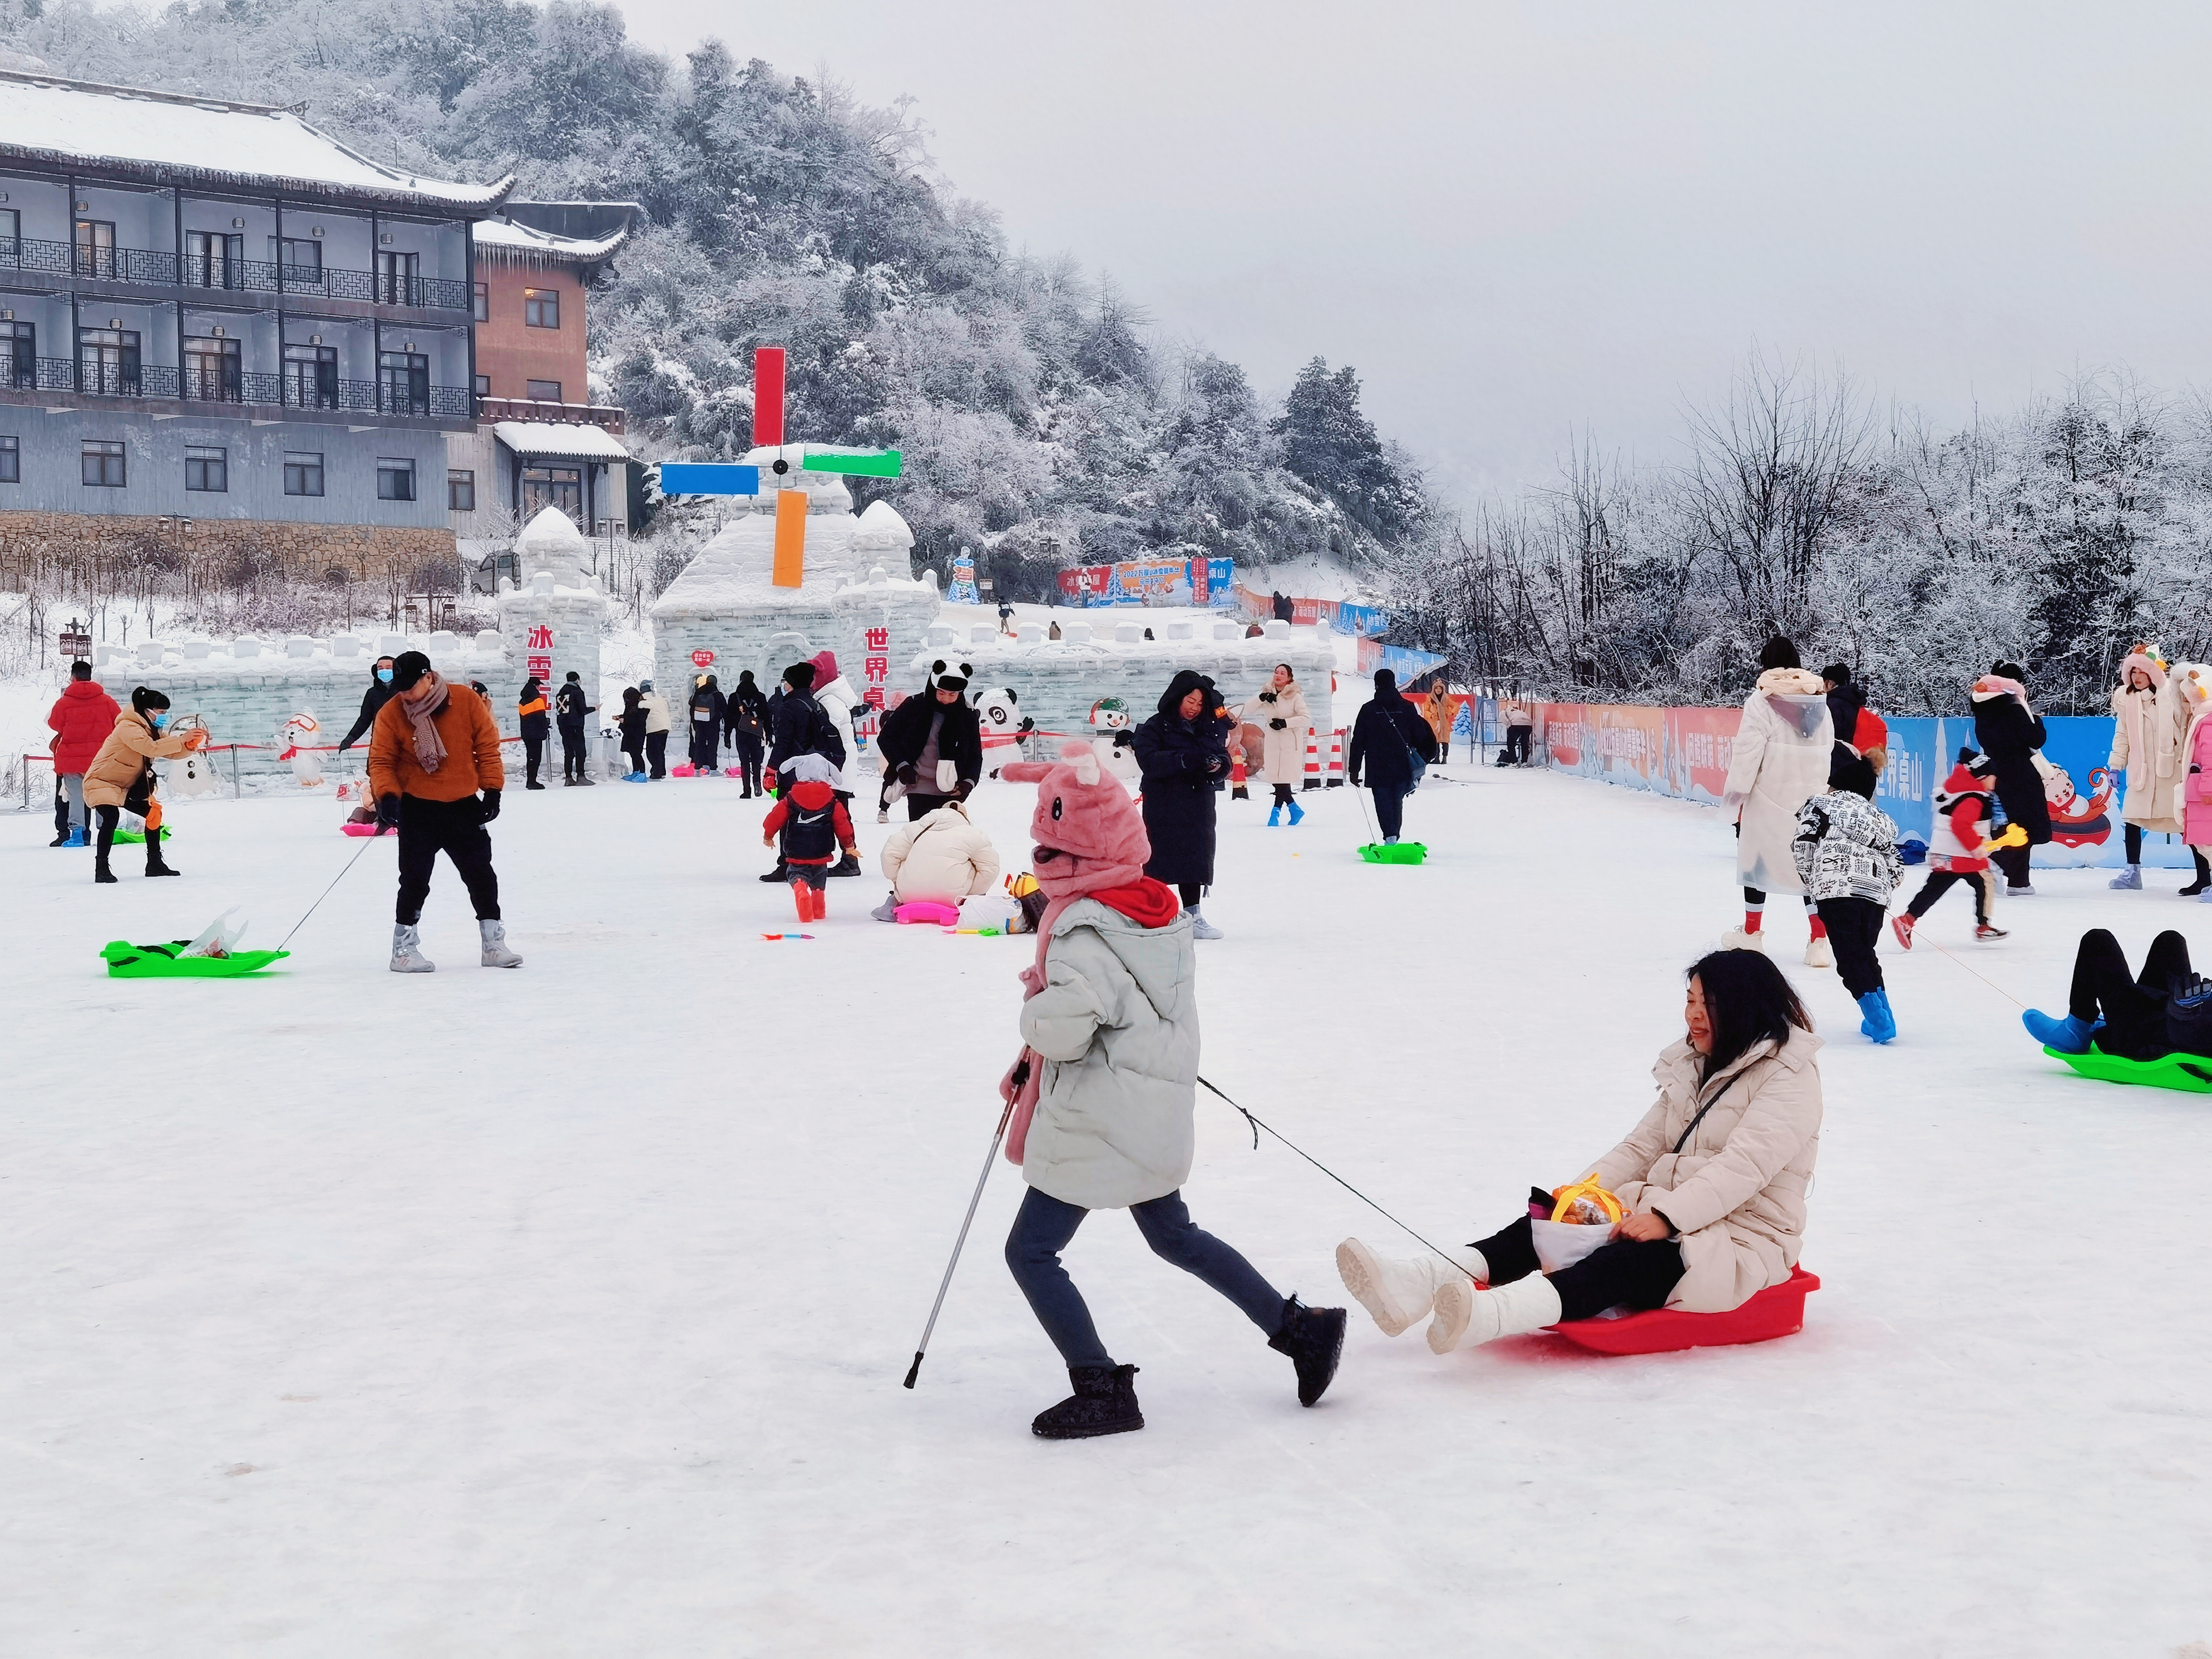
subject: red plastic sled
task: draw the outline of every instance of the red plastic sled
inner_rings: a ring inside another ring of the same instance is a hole
[[[1820,1279],[1798,1266],[1786,1282],[1763,1289],[1738,1308],[1725,1313],[1695,1313],[1664,1309],[1645,1310],[1618,1318],[1594,1318],[1547,1327],[1549,1332],[1595,1352],[1619,1355],[1675,1352],[1698,1346],[1742,1345],[1795,1334],[1803,1328],[1806,1295],[1821,1287]]]

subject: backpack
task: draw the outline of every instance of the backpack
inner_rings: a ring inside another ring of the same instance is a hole
[[[787,860],[801,862],[826,861],[836,856],[836,847],[834,818],[835,797],[817,809],[805,808],[794,799],[786,798],[787,819],[781,831],[781,849]]]

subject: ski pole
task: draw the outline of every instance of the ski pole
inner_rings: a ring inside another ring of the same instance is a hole
[[[277,948],[281,951],[320,903],[350,870],[366,851],[374,837],[362,838],[361,847],[329,884],[288,933]]]
[[[1010,1120],[1013,1103],[1011,1097],[1003,1109],[981,1170],[910,1369],[904,1378],[903,1388],[913,1389],[963,1248],[989,1174],[998,1157],[1000,1143]]]

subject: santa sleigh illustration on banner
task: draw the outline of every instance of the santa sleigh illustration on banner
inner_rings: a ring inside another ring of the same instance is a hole
[[[2090,793],[2085,796],[2077,792],[2070,775],[2062,767],[2045,762],[2040,763],[2051,821],[2052,842],[2042,855],[2046,862],[2066,866],[2086,866],[2100,863],[2113,830],[2110,808],[2117,789],[2117,779],[2109,769],[2099,765],[2088,773]]]

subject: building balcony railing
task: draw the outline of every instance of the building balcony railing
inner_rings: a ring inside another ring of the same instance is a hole
[[[538,399],[479,396],[476,400],[479,420],[596,425],[618,436],[624,432],[625,410],[618,407],[581,404]]]
[[[156,250],[89,246],[27,238],[0,239],[0,271],[17,270],[94,280],[217,290],[277,293],[425,308],[469,310],[473,301],[467,281],[276,262],[177,254]]]
[[[11,373],[0,372],[0,390],[58,392],[122,398],[173,399],[398,416],[465,417],[471,414],[471,397],[460,387],[391,381],[317,379],[257,372],[233,374],[156,364],[125,365],[40,357],[34,362],[15,359]]]

